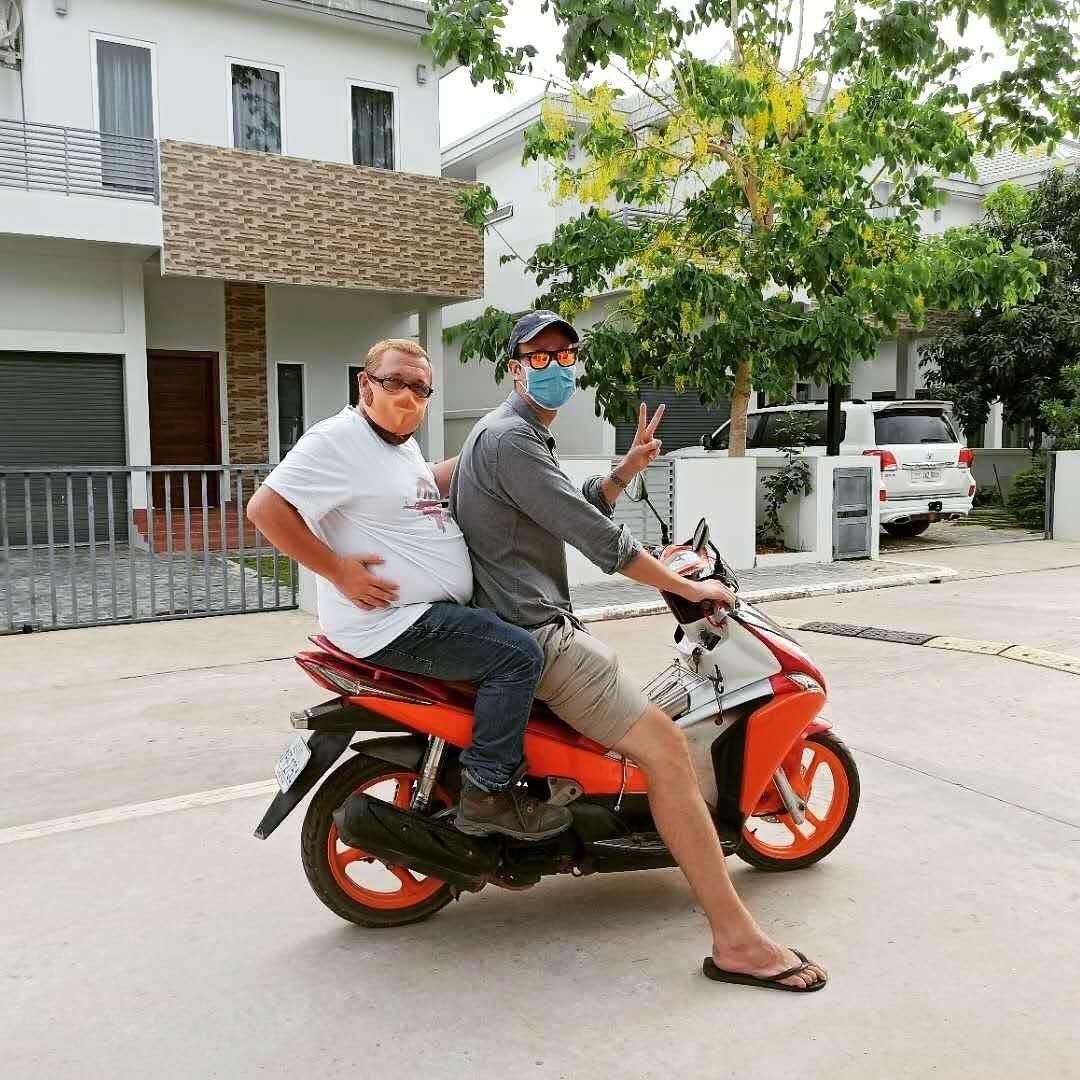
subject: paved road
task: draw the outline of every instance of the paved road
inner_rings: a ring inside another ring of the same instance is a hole
[[[804,999],[717,987],[695,973],[706,946],[701,918],[677,872],[548,881],[525,894],[486,890],[419,926],[392,933],[366,933],[336,920],[309,892],[297,859],[297,819],[264,844],[249,837],[264,800],[248,799],[0,846],[5,915],[0,931],[0,967],[5,993],[0,1029],[5,1077],[287,1077],[292,1075],[468,1078],[483,1073],[551,1078],[666,1078],[684,1072],[711,1077],[1072,1077],[1080,1071],[1080,982],[1068,974],[1080,941],[1075,915],[1080,888],[1080,797],[1075,790],[1075,718],[1080,709],[1080,678],[998,660],[881,643],[804,635],[831,680],[831,717],[857,753],[863,777],[863,809],[847,841],[817,869],[794,876],[763,875],[733,863],[737,884],[767,927],[828,962],[834,981],[825,993]],[[265,778],[285,736],[286,711],[320,696],[285,657],[307,628],[303,616],[275,614],[6,640],[0,647],[8,696],[3,826]],[[947,607],[930,587],[872,594],[874,602],[907,604],[871,614],[922,626],[931,610],[949,610],[959,625],[986,620],[986,604],[996,602],[1041,643],[1062,643],[1066,616],[1050,606],[1038,573],[958,583]],[[601,625],[642,678],[665,660],[670,622],[656,617]],[[1059,596],[1080,595],[1080,569],[1053,579]],[[812,615],[837,618],[851,614],[819,599]]]

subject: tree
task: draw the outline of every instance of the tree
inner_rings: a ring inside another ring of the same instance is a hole
[[[1062,400],[1051,400],[1042,406],[1042,415],[1055,450],[1080,450],[1080,362],[1064,368],[1062,372],[1063,387],[1069,398]]]
[[[611,420],[626,417],[642,384],[695,388],[707,404],[732,397],[731,453],[744,451],[746,411],[752,387],[786,392],[797,376],[824,382],[846,382],[853,363],[873,357],[880,339],[906,320],[921,328],[927,311],[1012,306],[1036,293],[1040,266],[1028,251],[975,228],[924,237],[918,215],[938,202],[934,176],[971,172],[975,153],[1055,142],[1080,123],[1077,45],[1070,23],[1080,11],[1077,0],[873,0],[867,5],[837,0],[809,47],[802,46],[805,0],[699,0],[689,12],[654,0],[545,0],[564,34],[559,59],[573,83],[562,104],[548,100],[540,123],[526,134],[525,160],[549,161],[557,197],[576,197],[585,208],[524,260],[542,293],[535,302],[573,316],[603,292],[620,298],[583,339],[583,385],[596,387],[598,406]],[[457,62],[501,90],[532,63],[528,48],[509,49],[501,42],[508,8],[502,0],[432,0],[430,43],[438,63]],[[986,21],[1010,52],[1001,74],[964,91],[958,83],[979,51],[947,40],[951,26],[964,35],[972,18]],[[511,314],[490,309],[457,329],[464,359],[485,358],[498,364]],[[731,57],[713,64],[692,54],[692,35],[718,23],[731,32]],[[466,199],[467,215],[480,226],[497,201],[482,187]],[[599,79],[598,69],[614,69],[634,95]],[[612,212],[618,206],[647,208],[642,221]]]
[[[1055,171],[1031,194],[1013,185],[1004,185],[986,199],[986,215],[980,229],[1006,247],[1019,243],[1027,247],[1048,268],[1037,296],[1010,308],[989,302],[921,348],[922,365],[934,369],[927,381],[936,393],[953,401],[956,412],[968,432],[984,426],[992,403],[1001,401],[1006,422],[1035,431],[1037,444],[1045,423],[1043,411],[1046,403],[1067,393],[1065,370],[1080,360],[1080,176]]]

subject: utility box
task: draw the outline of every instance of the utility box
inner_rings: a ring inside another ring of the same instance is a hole
[[[833,502],[832,559],[839,560],[872,557],[873,524],[873,470],[869,467],[844,467],[835,469],[833,476]]]

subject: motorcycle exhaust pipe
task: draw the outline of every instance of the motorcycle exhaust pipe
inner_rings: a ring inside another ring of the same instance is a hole
[[[391,865],[399,865],[446,882],[464,891],[479,891],[495,873],[498,859],[498,844],[488,838],[467,836],[450,825],[362,794],[353,794],[332,815],[343,842]]]

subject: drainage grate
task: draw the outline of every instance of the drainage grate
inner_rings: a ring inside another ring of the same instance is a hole
[[[809,622],[801,625],[799,629],[806,631],[852,637],[860,636],[866,628],[861,626],[828,622]]]

